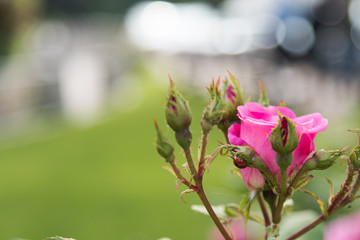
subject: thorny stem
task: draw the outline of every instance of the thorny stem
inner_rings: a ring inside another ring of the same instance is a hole
[[[214,211],[210,203],[207,198],[203,188],[202,181],[202,176],[199,175],[196,170],[191,153],[190,148],[185,148],[187,149],[184,149],[185,154],[191,173],[193,177],[198,190],[197,193],[204,206],[215,224],[225,239],[226,240],[232,240],[228,233]]]
[[[352,200],[356,195],[356,194],[360,187],[360,173],[358,173],[358,175],[354,184],[353,189],[350,196]]]
[[[259,193],[257,197],[258,203],[259,201],[260,208],[262,212],[264,218],[264,222],[265,226],[266,227],[270,226],[271,223],[270,220],[266,207],[264,201],[262,194],[263,193]]]
[[[348,170],[348,175],[342,186],[341,190],[339,191],[333,199],[331,205],[328,207],[327,212],[329,214],[326,216],[323,214],[311,223],[305,227],[288,238],[287,240],[293,240],[297,238],[306,233],[327,219],[328,216],[329,216],[335,211],[349,203],[352,202],[357,191],[360,186],[360,175],[358,175],[356,180],[353,186],[349,197],[347,195],[351,187],[351,183],[352,183],[355,172],[354,170],[349,163]]]
[[[192,188],[193,190],[194,187],[181,173],[177,166],[176,167],[175,161],[171,162],[170,163],[170,164],[172,168],[173,169],[175,174],[180,181],[181,179],[181,182],[190,188]]]
[[[280,190],[281,192],[278,201],[278,203],[276,208],[275,213],[273,216],[273,222],[275,226],[279,224],[281,219],[281,214],[283,207],[285,201],[287,197],[287,178],[286,169],[281,169],[281,183]]]
[[[257,199],[259,203],[260,208],[264,218],[265,232],[266,232],[265,236],[265,240],[268,238],[267,230],[266,228],[271,224],[269,216],[263,199],[262,193],[260,192],[257,197]]]
[[[296,233],[290,236],[287,240],[294,240],[296,239],[307,232],[314,228],[325,220],[326,220],[326,218],[323,214],[311,223]]]
[[[208,140],[208,133],[209,135],[210,131],[204,131],[203,129],[203,133],[201,142],[201,146],[199,160],[198,174],[201,176],[203,175],[204,165],[206,149],[207,144]]]

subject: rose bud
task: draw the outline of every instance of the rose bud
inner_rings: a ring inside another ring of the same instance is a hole
[[[244,101],[243,90],[240,89],[239,83],[235,77],[228,71],[227,70],[231,83],[227,82],[226,80],[224,85],[225,99],[228,105],[227,109],[230,123],[231,122],[237,121],[239,120],[237,116],[237,107],[244,104]]]
[[[270,140],[273,150],[281,154],[287,154],[291,153],[297,148],[298,144],[299,143],[295,126],[291,120],[287,117],[283,115],[280,119],[278,124],[272,132]]]
[[[168,93],[167,100],[165,106],[165,114],[166,120],[169,126],[176,132],[178,132],[183,130],[188,129],[191,123],[192,119],[190,108],[188,102],[182,95],[178,90],[173,80],[170,77],[170,88]]]
[[[225,118],[226,118],[226,114],[225,105],[222,98],[222,94],[220,90],[219,91],[220,78],[219,78],[215,85],[214,80],[208,89],[211,99],[209,104],[205,109],[203,114],[203,118],[201,123],[202,131],[207,132],[211,130],[212,126],[217,125]]]
[[[307,159],[305,163],[305,167],[309,170],[324,170],[328,168],[334,164],[337,158],[341,156],[346,150],[348,148],[342,148],[344,149],[334,150],[326,150],[322,149],[316,152],[308,159]]]
[[[174,149],[172,145],[169,140],[165,137],[160,129],[156,120],[154,119],[155,128],[157,132],[156,143],[156,148],[160,156],[164,158],[166,161],[170,163],[174,161],[175,158],[174,153]]]

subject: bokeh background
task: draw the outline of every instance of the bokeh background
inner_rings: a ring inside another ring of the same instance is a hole
[[[190,204],[183,204],[176,189],[174,177],[159,167],[165,164],[155,151],[152,117],[156,117],[167,136],[174,140],[171,130],[165,124],[163,109],[170,74],[189,100],[193,114],[194,154],[196,157],[201,112],[207,101],[205,86],[218,76],[225,77],[227,68],[239,79],[247,97],[256,100],[258,95],[257,79],[262,80],[274,105],[283,100],[299,115],[317,111],[330,120],[328,129],[316,137],[317,148],[337,148],[356,145],[357,137],[346,131],[360,126],[359,96],[360,42],[360,1],[316,0],[238,0],[178,1],[163,2],[119,0],[0,0],[0,239],[41,239],[57,235],[83,240],[102,239],[146,240],[168,237],[174,240],[195,239],[207,239],[213,227],[209,217],[190,211],[190,205],[199,203],[195,196],[188,195],[184,197]],[[238,202],[246,190],[242,181],[231,174],[232,162],[225,158],[218,158],[206,176],[205,184],[210,201],[214,204]],[[294,196],[294,210],[310,209],[297,215],[288,214],[283,236],[294,231],[293,227],[314,218],[321,213],[314,199],[297,192]],[[337,163],[331,170],[316,173],[308,188],[326,201],[329,193],[324,175],[332,178],[337,190],[345,176],[345,164]],[[303,239],[322,239],[324,225],[306,235]],[[214,149],[222,135],[215,131],[211,136],[209,150]],[[359,209],[359,202],[338,212],[336,216],[348,214]],[[250,224],[249,231],[255,239],[263,230],[260,226]],[[183,163],[181,150],[177,148],[178,163]]]

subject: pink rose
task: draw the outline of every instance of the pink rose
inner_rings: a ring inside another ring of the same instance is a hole
[[[356,213],[336,220],[332,222],[326,227],[324,235],[324,240],[356,240],[360,239],[360,212]]]
[[[238,107],[238,116],[241,120],[241,124],[235,124],[230,127],[228,137],[231,144],[236,145],[241,145],[245,144],[253,148],[262,158],[272,173],[275,175],[280,169],[276,162],[276,153],[272,148],[269,138],[271,135],[273,129],[277,126],[279,119],[278,110],[280,114],[288,117],[296,126],[296,131],[300,141],[297,148],[293,152],[293,159],[291,164],[288,169],[288,176],[291,175],[294,170],[301,167],[309,156],[315,149],[313,140],[316,134],[321,131],[325,130],[328,125],[328,121],[322,117],[320,113],[314,113],[298,117],[287,107],[274,106],[264,107],[258,103],[250,102],[246,104]],[[253,182],[260,183],[259,178],[261,174],[259,170],[248,167],[243,169],[239,169],[249,190],[254,190],[254,186]],[[255,188],[261,188],[263,184],[260,187],[258,183]]]

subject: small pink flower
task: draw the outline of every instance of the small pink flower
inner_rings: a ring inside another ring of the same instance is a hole
[[[360,212],[357,212],[357,213],[335,220],[328,225],[325,229],[324,238],[324,240],[359,240],[360,238]]]
[[[279,116],[277,111],[279,111],[281,115],[287,116],[296,126],[296,130],[298,137],[300,140],[297,148],[292,152],[293,156],[292,162],[288,169],[288,176],[297,168],[301,167],[309,156],[315,149],[313,140],[316,134],[321,131],[325,130],[328,125],[328,121],[322,117],[320,113],[314,113],[298,117],[287,107],[276,107],[274,106],[264,107],[258,103],[250,102],[246,104],[238,107],[238,116],[241,120],[241,124],[235,124],[230,127],[228,137],[231,144],[236,145],[241,145],[245,144],[253,148],[262,158],[272,173],[275,175],[280,169],[276,162],[276,153],[272,148],[269,138],[273,129],[276,127],[279,121]],[[249,190],[254,190],[249,183],[249,179],[258,179],[259,174],[262,174],[256,169],[248,167],[243,169],[239,169]]]

